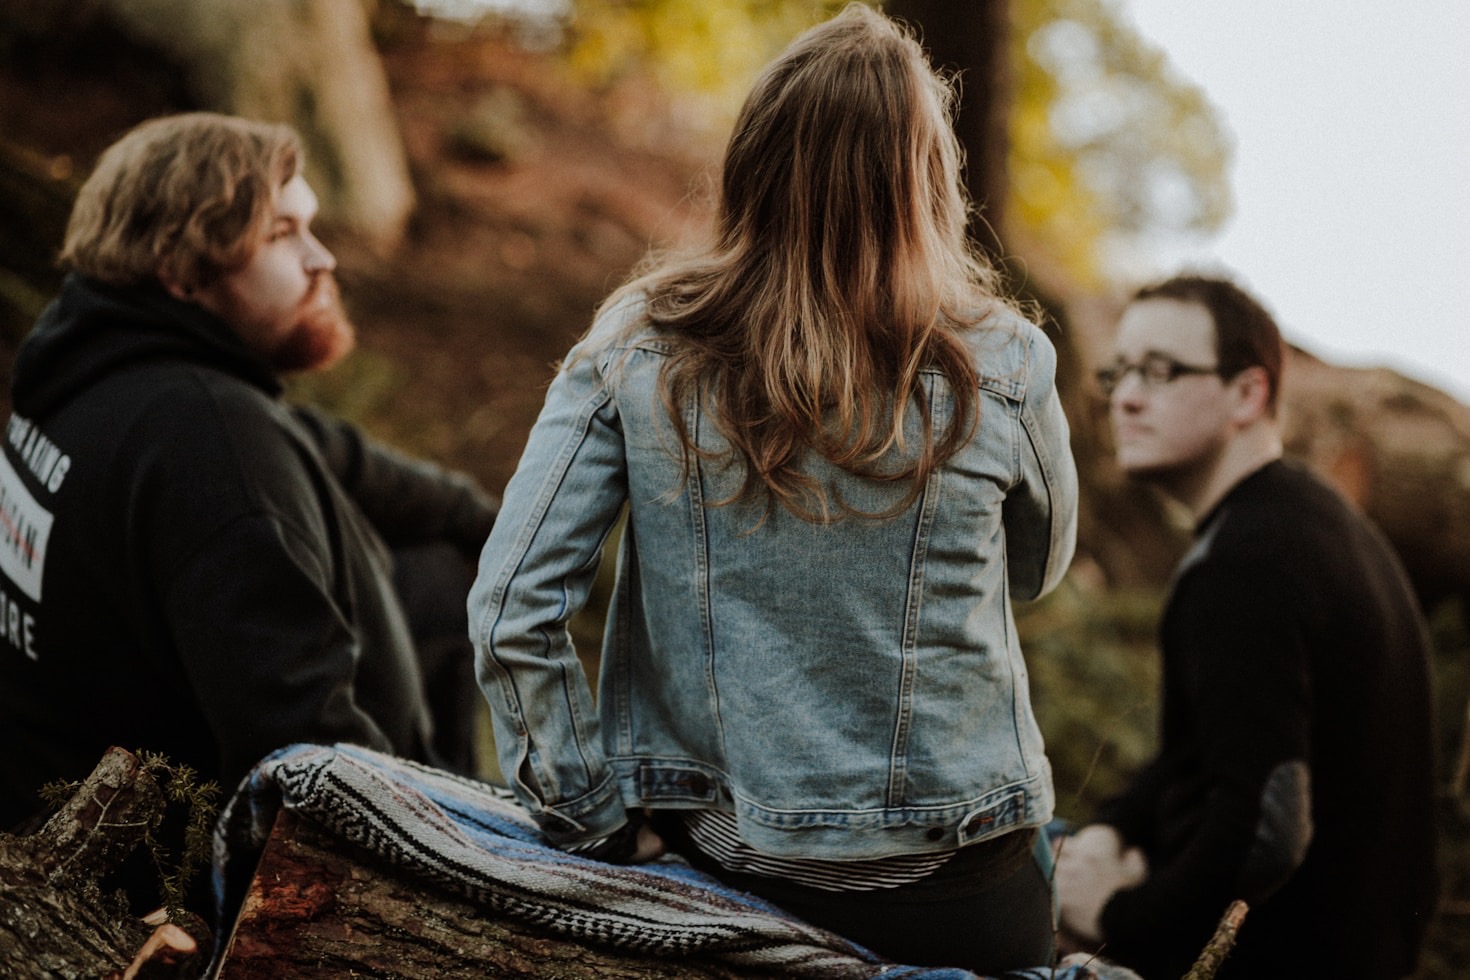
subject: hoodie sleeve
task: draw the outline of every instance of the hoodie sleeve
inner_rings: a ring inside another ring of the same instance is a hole
[[[407,755],[417,751],[415,728],[428,722],[411,643],[386,585],[386,561],[355,530],[350,516],[333,511],[337,505],[317,461],[292,436],[289,419],[279,404],[243,387],[205,386],[195,391],[171,392],[134,431],[128,450],[129,563],[148,582],[197,707],[216,738],[224,780],[238,780],[267,752],[294,742],[349,742]]]
[[[293,416],[316,444],[328,468],[390,546],[449,542],[470,559],[477,558],[494,524],[500,502],[467,474],[448,470],[428,461],[408,456],[365,436],[356,426],[312,408],[299,405],[292,409]]]
[[[408,750],[396,745],[360,701],[358,678],[364,655],[353,622],[331,595],[317,554],[319,543],[289,524],[263,515],[241,517],[211,534],[198,551],[171,576],[163,599],[175,644],[198,705],[216,739],[226,792],[270,751],[297,742],[358,744],[390,753]]]

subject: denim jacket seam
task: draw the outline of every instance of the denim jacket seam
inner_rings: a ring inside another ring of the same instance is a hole
[[[686,477],[686,489],[688,493],[695,567],[695,585],[698,604],[699,632],[702,647],[700,660],[706,694],[709,699],[710,715],[716,730],[716,742],[724,749],[725,737],[715,662],[717,649],[713,620],[709,531],[702,468],[696,456],[690,461]],[[686,409],[685,425],[694,439],[698,440],[703,420],[698,401],[694,400]]]
[[[1011,780],[968,798],[933,804],[913,804],[844,808],[822,807],[773,807],[765,805],[731,787],[728,792],[737,812],[747,815],[763,826],[779,829],[791,820],[810,821],[814,819],[900,818],[945,813],[963,814],[992,805],[1020,793],[1028,803],[1036,802],[1036,795],[1028,788],[1043,776],[1044,772],[1028,772],[1023,777]]]
[[[634,741],[632,699],[632,685],[627,675],[629,669],[628,642],[622,622],[614,617],[608,622],[599,669],[607,679],[601,683],[602,696],[610,698],[613,717],[610,729],[615,732],[615,746],[619,753],[630,751]],[[619,575],[615,578],[614,594],[610,609],[628,601],[632,591],[632,584],[627,576]],[[631,545],[627,542],[634,534],[630,518],[624,530],[623,548],[636,550],[636,538]],[[605,717],[607,713],[599,704],[599,712]]]
[[[929,476],[919,502],[918,514],[912,546],[901,640],[901,675],[898,707],[890,759],[890,768],[886,800],[892,806],[906,797],[907,761],[912,730],[917,670],[916,650],[921,623],[923,592],[930,534],[938,503],[941,481],[940,471],[936,469]],[[936,399],[944,396],[931,377],[927,395],[931,413],[940,414]]]
[[[1037,581],[1045,582],[1049,579],[1050,571],[1055,559],[1054,544],[1057,538],[1057,523],[1061,518],[1056,502],[1056,475],[1055,464],[1046,450],[1044,441],[1038,438],[1037,431],[1038,424],[1030,398],[1020,403],[1020,427],[1042,476],[1042,485],[1047,497],[1047,512],[1046,547]],[[1020,475],[1020,462],[1018,457],[1018,479]]]
[[[507,608],[506,596],[510,583],[524,563],[534,540],[545,524],[547,514],[569,466],[579,450],[587,441],[592,421],[600,410],[612,400],[606,385],[600,381],[595,391],[586,396],[577,414],[576,437],[566,439],[559,448],[554,467],[549,468],[531,513],[515,540],[515,562],[504,562],[485,612],[480,619],[478,640],[481,648],[487,651],[492,665],[508,682],[500,687],[503,692],[510,692],[514,699],[508,706],[515,719],[523,761],[532,768],[543,791],[546,786],[560,786],[553,769],[535,773],[539,767],[533,764],[529,728],[526,723],[525,699],[520,692],[513,672],[500,659],[494,637]],[[584,729],[587,722],[570,706],[569,711],[572,721],[576,755],[590,785],[593,781],[593,770]],[[548,807],[546,799],[539,799],[540,806]],[[547,649],[550,641],[542,641]],[[579,799],[595,791],[590,790]]]

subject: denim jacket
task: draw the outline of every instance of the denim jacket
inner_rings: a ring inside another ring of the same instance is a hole
[[[1055,350],[1036,326],[1000,310],[970,333],[982,394],[976,434],[895,518],[850,517],[827,525],[803,521],[778,506],[763,522],[764,501],[720,505],[740,487],[741,467],[702,456],[685,468],[656,384],[670,344],[647,325],[636,295],[606,309],[554,379],[484,551],[468,604],[480,683],[489,701],[503,775],[553,840],[567,846],[610,834],[625,822],[625,807],[726,809],[735,812],[742,839],[771,854],[848,860],[946,850],[1050,819],[1054,795],[1008,600],[1037,597],[1057,583],[1072,558],[1078,482],[1054,380]],[[596,706],[566,624],[587,600],[603,548],[628,506],[604,640]],[[901,501],[906,488],[856,478],[820,460],[807,469],[861,514],[876,515]],[[712,421],[692,402],[681,410],[698,447],[718,452],[725,445]],[[924,378],[936,432],[953,408],[943,376],[935,370]]]

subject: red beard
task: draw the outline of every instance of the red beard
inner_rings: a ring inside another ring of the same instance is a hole
[[[302,311],[297,322],[272,352],[269,359],[272,366],[281,373],[324,370],[341,361],[355,346],[355,330],[342,307],[336,282],[331,273],[319,273],[302,304]]]

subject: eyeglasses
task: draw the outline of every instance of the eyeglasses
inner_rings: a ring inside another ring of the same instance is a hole
[[[1154,389],[1167,385],[1186,375],[1219,375],[1219,366],[1205,366],[1184,364],[1165,355],[1155,353],[1146,355],[1140,363],[1130,363],[1120,360],[1111,366],[1096,371],[1096,381],[1103,394],[1110,397],[1129,373],[1137,372],[1145,388]]]

